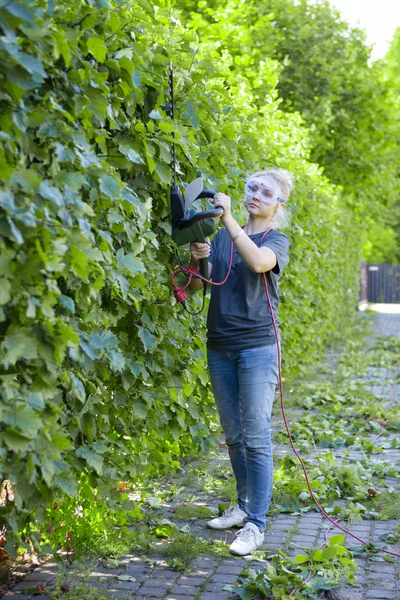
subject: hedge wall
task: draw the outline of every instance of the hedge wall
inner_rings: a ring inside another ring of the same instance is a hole
[[[215,412],[209,390],[205,359],[203,318],[191,319],[176,305],[170,290],[169,273],[174,264],[169,222],[170,136],[175,131],[179,177],[181,185],[202,174],[207,186],[231,194],[241,215],[242,175],[270,163],[291,169],[298,183],[292,200],[291,261],[282,283],[281,309],[286,374],[299,372],[319,354],[327,342],[343,334],[355,311],[358,289],[359,232],[353,226],[339,193],[309,160],[310,142],[299,114],[285,114],[279,109],[277,64],[266,58],[258,78],[270,90],[261,108],[253,100],[253,85],[247,75],[232,72],[233,57],[226,51],[221,59],[217,42],[210,43],[174,18],[171,36],[168,5],[153,6],[145,0],[123,4],[115,0],[86,0],[1,2],[1,76],[0,223],[1,238],[0,279],[0,395],[0,480],[11,480],[16,498],[1,509],[0,524],[8,527],[9,544],[27,534],[32,520],[43,524],[47,505],[63,495],[75,495],[80,475],[86,470],[101,491],[122,480],[136,480],[179,466],[179,458],[196,448],[206,450],[215,443]],[[171,56],[175,67],[176,95],[176,124],[168,116],[168,64]]]

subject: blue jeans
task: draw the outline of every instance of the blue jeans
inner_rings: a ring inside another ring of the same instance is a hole
[[[270,422],[274,395],[279,376],[277,343],[271,345],[231,352],[208,349],[208,365],[212,387],[234,474],[236,479],[239,507],[248,514],[244,521],[255,523],[262,533],[266,525],[266,514],[271,501],[273,485],[273,462],[270,429]]]

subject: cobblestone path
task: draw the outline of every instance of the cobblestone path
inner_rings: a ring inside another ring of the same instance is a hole
[[[258,564],[245,558],[205,555],[191,562],[191,570],[183,572],[174,570],[155,556],[143,558],[129,553],[123,558],[120,569],[106,569],[101,561],[92,564],[87,581],[113,598],[136,600],[153,600],[158,597],[167,600],[222,600],[236,597],[225,587],[236,582],[243,568]],[[329,522],[315,509],[307,513],[294,515],[282,514],[269,519],[263,548],[271,551],[282,547],[291,557],[300,552],[299,546],[311,547],[322,544]],[[400,600],[400,562],[376,562],[358,556],[357,586],[344,586],[337,596],[344,600]],[[47,596],[38,594],[37,588],[39,584],[48,589],[57,581],[57,564],[52,561],[44,564],[28,575],[5,595],[6,600],[47,600]],[[394,375],[387,369],[375,369],[374,380],[370,388],[378,397],[396,404],[400,403],[400,383],[396,386]],[[396,521],[363,520],[352,525],[347,528],[364,540],[381,544],[379,536],[395,529]],[[193,502],[217,507],[219,500],[193,484],[185,489],[184,496],[165,506],[166,518],[173,520],[173,511],[190,495]],[[207,539],[214,538],[230,544],[235,536],[235,531],[212,531],[205,526],[206,518],[190,519],[191,533]],[[400,336],[400,315],[390,314],[374,314],[373,319],[375,333]],[[222,445],[210,460],[210,471],[229,465],[226,449]],[[278,396],[274,408],[272,427],[273,434],[284,429]],[[400,468],[400,449],[387,449],[376,458],[389,460]],[[280,456],[293,451],[289,445],[274,443],[274,456]],[[79,570],[70,569],[66,576],[69,584],[81,581],[83,576]],[[361,452],[350,450],[346,458],[356,461],[362,456]],[[387,482],[398,489],[400,482],[389,478]],[[400,552],[400,544],[388,546],[391,551]],[[296,411],[289,411],[289,420],[296,417]],[[328,535],[342,533],[334,527]],[[347,536],[346,542],[354,546],[356,542]],[[342,449],[334,449],[335,454],[340,456]],[[306,456],[316,458],[317,452]],[[195,469],[195,462],[188,467]]]

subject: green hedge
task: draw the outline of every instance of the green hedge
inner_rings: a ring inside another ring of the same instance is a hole
[[[1,230],[0,287],[1,382],[0,427],[1,478],[12,482],[16,500],[1,509],[0,524],[8,527],[9,544],[28,535],[31,522],[44,523],[46,507],[57,497],[75,494],[81,473],[86,470],[102,491],[122,480],[134,481],[179,466],[178,459],[196,448],[205,451],[215,443],[215,415],[205,364],[203,318],[190,319],[172,299],[169,278],[174,262],[170,237],[169,193],[171,132],[175,132],[180,182],[187,182],[202,174],[207,185],[231,194],[241,214],[242,175],[271,163],[290,169],[298,182],[292,202],[291,263],[283,279],[281,300],[286,373],[300,372],[335,337],[342,335],[355,310],[358,287],[359,234],[342,206],[339,193],[308,159],[310,150],[307,132],[298,114],[287,115],[279,110],[276,63],[266,60],[259,79],[271,89],[262,106],[255,105],[251,80],[244,73],[233,73],[230,53],[220,56],[216,46],[179,23],[176,16],[170,40],[167,5],[156,9],[145,0],[121,6],[116,0],[73,0],[66,2],[27,1],[2,3],[1,74],[0,226]],[[177,123],[172,125],[168,115],[168,63],[171,56],[175,66]]]

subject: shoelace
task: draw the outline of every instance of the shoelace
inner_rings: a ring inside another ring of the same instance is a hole
[[[231,506],[225,511],[224,512],[222,516],[225,517],[226,517],[232,514],[236,509],[236,507],[235,506]]]
[[[255,533],[256,533],[252,528],[248,527],[249,528],[243,528],[238,531],[236,535],[239,537],[240,541],[244,541],[246,543],[250,542],[253,536],[255,540]]]

